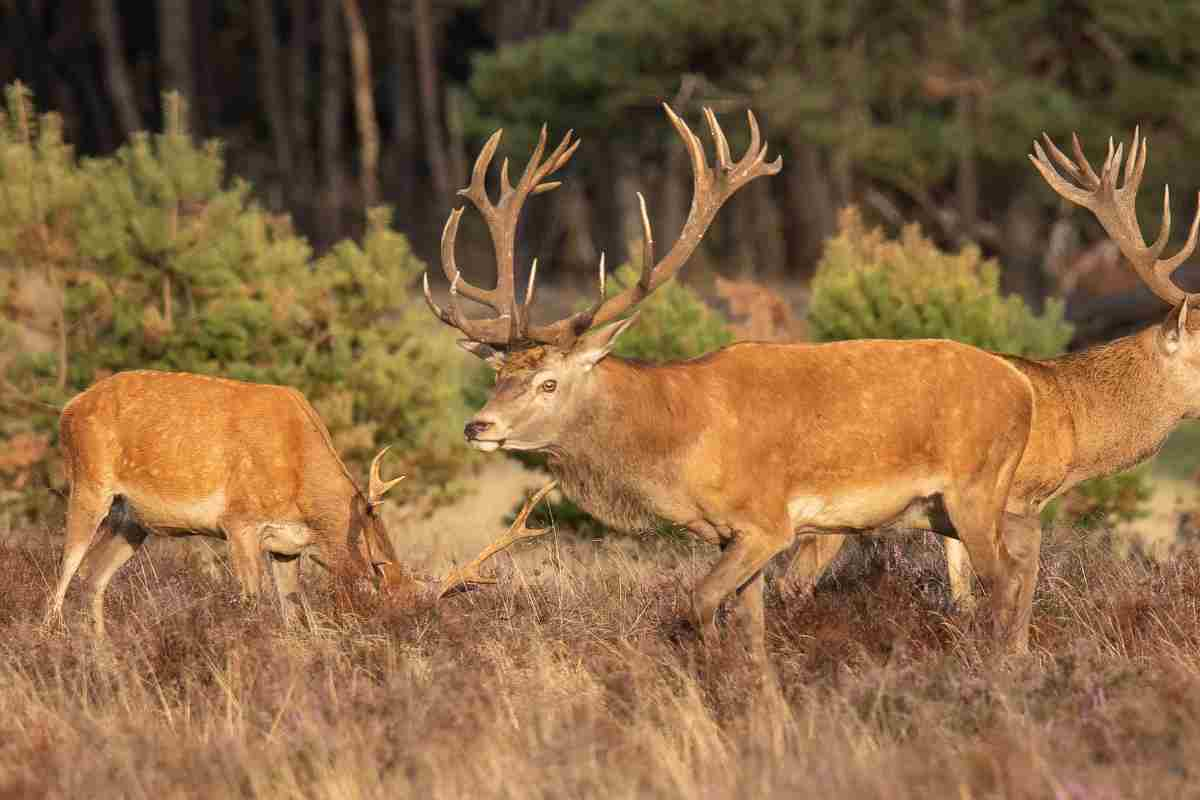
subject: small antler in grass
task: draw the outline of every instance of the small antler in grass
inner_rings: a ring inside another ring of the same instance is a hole
[[[466,566],[454,569],[443,578],[437,596],[438,600],[457,591],[464,591],[477,586],[497,583],[494,577],[482,575],[479,570],[482,565],[493,556],[508,548],[519,540],[536,537],[548,532],[550,528],[531,529],[526,526],[527,519],[534,508],[557,484],[557,480],[552,480],[544,486],[526,502],[505,534],[491,543],[474,559]]]

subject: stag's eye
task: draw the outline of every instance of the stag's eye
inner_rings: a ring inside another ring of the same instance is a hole
[[[547,393],[551,393],[555,391],[557,387],[557,382],[551,379],[543,382],[540,386],[540,391]]]

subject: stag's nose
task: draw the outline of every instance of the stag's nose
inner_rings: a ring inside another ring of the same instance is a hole
[[[480,434],[488,429],[493,425],[489,422],[473,420],[465,425],[464,431],[464,435],[467,441],[475,440]]]

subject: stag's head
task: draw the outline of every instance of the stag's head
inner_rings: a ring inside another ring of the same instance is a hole
[[[766,162],[767,146],[762,140],[754,114],[749,111],[750,144],[743,158],[732,162],[729,144],[711,109],[703,111],[714,142],[716,165],[709,167],[702,142],[665,103],[664,109],[689,152],[693,178],[693,194],[690,210],[676,242],[661,260],[656,260],[653,236],[644,198],[638,194],[643,236],[642,271],[638,282],[612,297],[607,296],[604,257],[600,258],[598,296],[590,307],[552,323],[534,326],[531,317],[537,266],[535,259],[523,300],[517,301],[514,282],[514,242],[519,215],[527,197],[555,189],[561,182],[547,180],[571,158],[579,144],[569,130],[557,147],[546,157],[547,131],[543,125],[539,142],[515,188],[509,181],[507,159],[501,165],[499,199],[493,203],[486,192],[484,180],[503,131],[492,134],[475,162],[469,186],[459,191],[483,215],[493,242],[497,272],[496,288],[487,291],[465,281],[455,262],[455,239],[463,208],[451,211],[441,241],[441,262],[450,286],[450,301],[444,310],[433,301],[426,275],[425,298],[436,317],[466,334],[460,345],[492,366],[497,372],[497,382],[487,405],[464,428],[467,441],[484,450],[506,449],[539,450],[552,446],[565,428],[587,412],[590,386],[596,365],[607,356],[619,335],[637,318],[627,313],[680,269],[694,251],[723,203],[743,186],[759,176],[778,173],[782,159]],[[468,318],[459,304],[463,297],[493,310],[492,318]]]
[[[1169,258],[1159,258],[1170,238],[1171,216],[1169,187],[1164,187],[1162,220],[1159,234],[1152,244],[1145,243],[1136,215],[1136,197],[1144,172],[1147,156],[1147,141],[1136,128],[1127,153],[1110,138],[1106,158],[1098,175],[1083,153],[1078,137],[1072,136],[1074,159],[1066,155],[1043,133],[1049,155],[1036,140],[1031,161],[1054,191],[1067,200],[1090,210],[1148,288],[1173,309],[1154,334],[1155,355],[1175,391],[1191,408],[1190,415],[1200,414],[1200,297],[1191,296],[1174,282],[1170,276],[1192,255],[1200,229],[1200,207],[1193,219],[1187,240],[1179,252]]]

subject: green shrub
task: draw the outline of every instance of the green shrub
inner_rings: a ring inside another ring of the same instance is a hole
[[[1072,328],[1063,318],[1063,305],[1059,300],[1050,299],[1043,314],[1037,316],[1019,297],[999,292],[999,266],[994,259],[983,259],[978,247],[968,245],[956,254],[944,253],[914,225],[905,226],[898,240],[888,238],[881,229],[867,227],[857,209],[850,208],[842,212],[838,233],[828,241],[814,278],[808,318],[813,337],[819,341],[862,338],[949,338],[994,351],[1032,357],[1049,357],[1061,353],[1071,338]],[[1043,517],[1047,522],[1062,517],[1086,528],[1135,520],[1151,494],[1147,470],[1141,468],[1084,482],[1047,509]]]
[[[1042,316],[1032,312],[1020,297],[999,292],[999,266],[994,259],[984,259],[976,246],[969,245],[954,255],[941,250],[914,224],[904,227],[899,240],[889,239],[881,229],[868,229],[858,211],[850,207],[841,214],[839,232],[828,241],[814,277],[808,318],[813,338],[818,341],[870,338],[949,338],[998,352],[1037,357],[1059,354],[1071,339],[1072,327],[1063,318],[1063,303],[1050,299]]]
[[[175,95],[166,95],[166,132],[136,135],[111,157],[78,161],[62,140],[56,115],[35,116],[27,90],[14,84],[0,120],[0,307],[3,311],[0,398],[7,412],[0,419],[0,447],[23,455],[0,458],[0,528],[44,520],[57,503],[45,490],[63,486],[56,447],[57,407],[107,373],[134,368],[181,370],[295,386],[310,398],[329,427],[338,450],[354,472],[364,477],[365,463],[382,445],[392,444],[412,478],[398,487],[397,497],[454,490],[453,474],[472,457],[457,437],[466,408],[461,395],[466,372],[449,333],[430,321],[415,286],[424,268],[403,236],[391,229],[388,208],[371,209],[363,243],[344,241],[318,259],[286,218],[269,214],[256,205],[247,183],[228,180],[219,144],[195,145],[187,131],[184,106]]]

